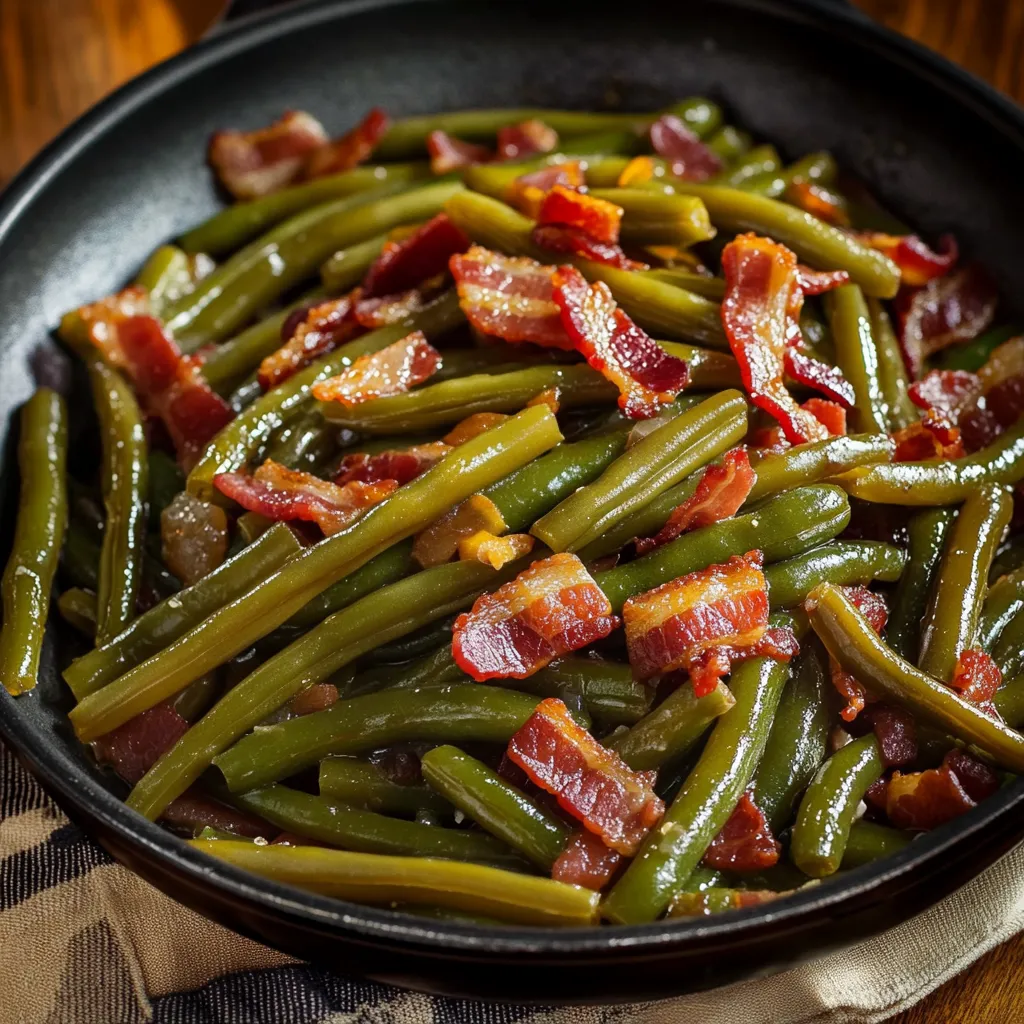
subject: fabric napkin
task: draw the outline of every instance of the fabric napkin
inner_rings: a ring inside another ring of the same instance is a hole
[[[312,967],[231,932],[182,907],[116,863],[82,831],[69,822],[7,749],[0,743],[0,1023],[5,1024],[357,1024],[600,1024],[613,1021],[647,1024],[843,1024],[880,1021],[915,1002],[1024,926],[1024,846],[1016,849],[960,891],[913,920],[857,947],[771,977],[688,997],[626,1006],[547,1008],[489,1004],[417,994]]]

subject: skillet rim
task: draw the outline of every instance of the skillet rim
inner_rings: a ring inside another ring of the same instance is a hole
[[[323,897],[261,878],[201,854],[161,827],[140,817],[95,780],[78,771],[69,777],[41,731],[24,732],[16,700],[0,688],[0,735],[62,805],[69,806],[110,831],[137,857],[153,861],[195,893],[215,885],[223,896],[257,906],[311,930],[329,929],[349,940],[372,946],[382,945],[441,960],[461,952],[489,961],[514,955],[523,957],[624,955],[639,959],[782,937],[824,912],[836,918],[888,900],[908,889],[917,873],[937,870],[945,853],[962,854],[977,835],[1011,830],[1010,811],[1024,802],[1024,778],[1006,787],[965,816],[919,838],[900,854],[806,889],[779,902],[710,918],[608,928],[541,929],[432,922],[401,913]],[[278,35],[364,12],[431,0],[301,0],[291,6],[243,19],[126,83],[62,131],[0,193],[0,246],[13,231],[20,216],[79,155],[102,141],[105,132],[158,96],[201,71]],[[992,87],[940,55],[877,24],[846,3],[827,0],[701,0],[711,4],[767,13],[777,18],[843,30],[858,44],[901,66],[971,108],[1024,153],[1024,110]]]

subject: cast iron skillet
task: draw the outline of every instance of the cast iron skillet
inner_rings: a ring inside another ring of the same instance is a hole
[[[933,234],[954,230],[968,253],[982,256],[1009,297],[1024,274],[1020,229],[1024,221],[1024,114],[993,91],[932,54],[882,31],[836,0],[696,0],[679,5],[533,0],[485,4],[464,0],[337,0],[299,5],[238,25],[137,79],[76,123],[31,164],[0,200],[0,423],[29,395],[33,362],[63,311],[120,287],[156,245],[206,217],[218,204],[204,161],[205,141],[215,128],[262,125],[286,107],[308,108],[340,131],[376,103],[397,115],[469,107],[525,104],[650,109],[693,92],[721,100],[736,122],[777,143],[789,156],[827,147],[917,227]],[[515,1000],[598,1002],[667,996],[762,974],[879,932],[926,908],[982,870],[1024,835],[1024,783],[1016,782],[959,820],[919,839],[899,856],[821,884],[776,904],[710,919],[641,927],[560,932],[437,923],[322,898],[266,882],[203,857],[166,832],[129,811],[73,738],[64,716],[68,700],[55,670],[65,638],[53,631],[37,691],[13,701],[0,689],[0,732],[65,809],[118,859],[184,904],[291,954],[418,989]],[[9,442],[2,476],[8,539],[17,484]]]

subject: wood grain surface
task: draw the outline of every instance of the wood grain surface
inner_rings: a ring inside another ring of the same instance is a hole
[[[223,0],[0,0],[0,185],[65,125],[118,85],[199,38],[218,16]],[[1024,0],[856,0],[857,5],[878,21],[938,50],[1024,103]],[[1001,946],[912,1009],[892,1019],[895,1024],[1006,1024],[1024,1020],[1024,935]]]

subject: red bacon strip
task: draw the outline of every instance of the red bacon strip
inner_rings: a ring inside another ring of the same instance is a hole
[[[470,612],[458,616],[453,628],[453,654],[458,665],[478,682],[493,678],[526,678],[555,659],[609,635],[619,624],[608,600],[576,555],[561,553],[538,561],[493,593],[479,596]]]
[[[898,462],[911,461],[945,460],[959,458],[966,454],[959,428],[951,424],[936,412],[928,411],[921,419],[896,432],[892,437],[896,445],[893,460]]]
[[[571,719],[565,706],[559,699],[547,698],[540,703],[535,712],[509,742],[508,757],[523,769],[531,781],[556,798],[560,807],[579,820],[608,846],[624,856],[632,856],[648,832],[662,817],[665,804],[654,794],[650,775],[633,772],[613,751],[605,748]]]
[[[537,245],[552,252],[565,253],[624,270],[649,270],[648,264],[633,260],[627,256],[619,245],[600,242],[579,229],[557,225],[535,226],[531,233],[531,239]]]
[[[756,478],[745,449],[737,448],[726,452],[721,465],[711,465],[705,469],[693,495],[674,509],[667,522],[653,538],[639,538],[636,543],[637,554],[642,554],[674,539],[688,530],[703,527],[733,516],[743,504],[755,483]]]
[[[268,459],[252,476],[239,473],[225,473],[214,476],[214,485],[221,492],[249,511],[258,513],[273,520],[314,522],[328,536],[341,531],[357,519],[371,507],[389,496],[398,486],[395,480],[386,480],[368,484],[356,480],[340,486],[305,472],[293,470]]]
[[[814,397],[802,403],[801,408],[815,416],[826,428],[831,436],[843,436],[847,434],[847,419],[846,410],[841,404],[824,399]]]
[[[550,152],[554,150],[559,141],[557,132],[542,121],[532,119],[517,124],[500,128],[497,135],[497,156],[500,161],[522,160],[536,155]]]
[[[118,326],[130,317],[150,315],[148,291],[140,286],[129,286],[120,292],[79,308],[77,312],[85,325],[91,342],[111,364],[123,368],[125,364],[124,355],[119,342]]]
[[[950,685],[966,700],[980,705],[990,701],[1002,683],[1002,672],[989,654],[977,649],[970,649],[960,653]]]
[[[427,146],[432,172],[436,175],[443,175],[479,163],[488,163],[494,158],[492,152],[486,147],[461,140],[441,130],[434,130],[427,136]]]
[[[196,836],[205,826],[249,838],[274,836],[277,831],[276,827],[256,816],[221,803],[204,794],[198,787],[192,786],[182,795],[171,802],[159,819],[163,822]]]
[[[862,243],[881,252],[895,262],[900,269],[902,285],[915,288],[923,286],[933,279],[944,276],[952,270],[958,259],[959,253],[956,239],[951,235],[945,235],[939,240],[940,252],[933,251],[918,235],[895,236],[880,232],[858,232],[856,236]]]
[[[585,176],[582,163],[579,159],[550,165],[517,177],[508,190],[506,200],[513,206],[532,219],[536,219],[545,195],[557,185],[573,189],[579,189],[585,185]]]
[[[831,659],[831,677],[833,686],[848,703],[839,715],[847,722],[852,722],[864,708],[869,698],[865,688],[849,673],[842,669],[836,660]],[[888,620],[888,609],[884,598],[863,586],[847,586],[842,588],[854,605],[864,616],[873,630],[880,636]]]
[[[354,307],[354,316],[360,327],[370,330],[401,322],[426,308],[433,297],[417,287],[404,292],[390,295],[368,298],[357,298]]]
[[[341,374],[315,384],[312,390],[315,398],[321,401],[335,401],[350,407],[377,398],[400,394],[425,381],[439,369],[441,364],[441,354],[430,345],[421,331],[415,331],[405,338],[373,353],[361,356]]]
[[[434,465],[451,450],[451,446],[441,442],[433,442],[400,450],[389,450],[373,454],[359,453],[346,456],[342,459],[335,482],[341,486],[354,481],[369,483],[392,480],[401,485],[409,482]]]
[[[712,841],[704,855],[703,862],[706,866],[719,870],[746,873],[764,870],[773,866],[779,861],[781,846],[774,837],[763,812],[755,803],[749,792],[744,792],[726,823]]]
[[[652,123],[649,132],[650,140],[653,150],[668,162],[672,175],[690,181],[704,181],[721,171],[723,164],[717,155],[708,147],[675,115],[664,115]]]
[[[615,204],[580,191],[556,184],[546,193],[541,204],[537,220],[538,226],[553,225],[577,229],[598,242],[613,245],[618,242],[623,210]]]
[[[1008,340],[996,348],[978,374],[979,383],[984,395],[984,401],[979,401],[963,415],[961,423],[966,449],[975,451],[989,444],[1007,428],[1015,424],[1024,412],[1024,336]]]
[[[669,355],[640,329],[616,304],[607,286],[601,281],[590,286],[576,268],[565,266],[554,272],[554,299],[560,309],[564,328],[588,363],[619,388],[619,406],[628,417],[639,419],[655,416],[662,406],[674,400],[689,381],[689,369],[684,361]]]
[[[93,745],[94,752],[98,761],[111,765],[119,776],[130,785],[137,783],[165,752],[173,746],[189,728],[189,724],[174,708],[170,702],[164,702],[142,712],[116,729],[97,740]]]
[[[875,733],[884,763],[888,768],[909,763],[916,759],[918,754],[918,747],[915,721],[911,713],[902,708],[881,704],[872,704],[863,711],[857,721],[864,721]]]
[[[386,134],[391,122],[386,112],[379,108],[372,108],[357,126],[343,136],[317,148],[309,157],[305,170],[305,176],[311,179],[350,170],[369,159],[378,144]]]
[[[934,411],[951,424],[958,425],[962,417],[975,406],[983,390],[983,382],[977,374],[959,370],[932,370],[921,379],[913,382],[908,389],[908,395],[918,408]]]
[[[791,344],[784,352],[784,368],[787,375],[794,380],[824,394],[830,399],[847,409],[852,408],[855,402],[855,391],[839,369],[809,356]]]
[[[904,775],[896,771],[889,781],[886,791],[886,813],[895,827],[918,830],[930,830],[968,811],[997,790],[999,785],[998,777],[993,771],[960,750],[948,752],[940,768]]]
[[[447,214],[441,213],[414,231],[410,236],[399,242],[387,242],[365,276],[361,288],[362,297],[366,299],[405,292],[418,286],[429,279],[446,272],[452,255],[466,252],[471,242],[461,229],[451,221]]]
[[[565,848],[552,867],[551,877],[557,881],[580,886],[599,892],[608,884],[623,860],[622,855],[605,845],[599,836],[585,829],[580,829],[573,834]]]
[[[808,213],[829,224],[841,227],[849,227],[850,221],[845,202],[842,197],[815,183],[804,180],[795,180],[787,187],[785,195],[787,201]]]

